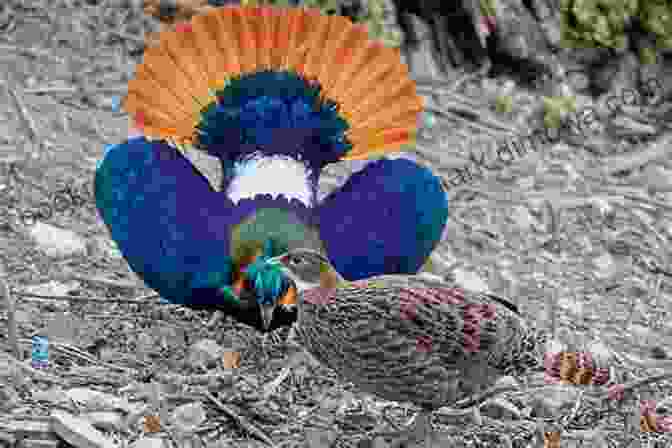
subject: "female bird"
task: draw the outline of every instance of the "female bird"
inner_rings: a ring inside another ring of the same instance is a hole
[[[413,144],[422,103],[397,50],[370,40],[366,29],[341,16],[323,16],[317,10],[298,8],[222,6],[193,16],[190,21],[160,33],[158,43],[147,48],[122,104],[142,134],[107,150],[95,173],[96,205],[115,242],[132,269],[169,302],[197,308],[218,309],[263,331],[292,323],[295,317],[296,290],[277,267],[264,261],[292,249],[306,246],[326,254],[344,279],[355,280],[374,275],[418,272],[440,239],[447,219],[447,197],[440,180],[425,168],[409,160],[380,158],[350,177],[344,185],[319,202],[317,193],[319,176],[326,165],[344,160],[366,159],[401,150],[404,145]],[[203,151],[221,162],[223,177],[221,185],[211,185],[184,155],[189,151]]]
[[[280,265],[299,291],[299,313],[294,333],[308,353],[320,362],[336,371],[343,379],[352,382],[363,390],[389,400],[412,402],[423,409],[416,420],[418,436],[430,440],[427,436],[430,410],[455,402],[461,388],[472,389],[491,385],[502,375],[520,376],[532,370],[543,370],[543,352],[545,345],[543,334],[533,331],[523,320],[514,305],[497,296],[470,292],[420,276],[385,275],[354,282],[343,281],[326,257],[313,250],[297,249],[268,261]]]

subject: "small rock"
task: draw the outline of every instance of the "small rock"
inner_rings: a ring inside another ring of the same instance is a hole
[[[153,437],[142,437],[136,441],[131,444],[129,448],[165,448],[165,444],[163,438]]]
[[[178,426],[181,431],[186,432],[194,431],[198,427],[205,421],[206,417],[204,409],[200,402],[196,402],[183,405],[177,408],[173,413],[173,420],[176,426]]]
[[[86,254],[86,245],[83,239],[75,233],[69,230],[59,228],[49,224],[37,221],[30,229],[29,232],[30,237],[35,241],[43,252],[48,256],[54,258],[66,258],[74,256]]]
[[[509,420],[514,419],[519,419],[521,415],[520,410],[510,402],[507,400],[495,398],[487,401],[481,408],[482,414],[495,419],[505,419]]]
[[[532,409],[532,415],[535,417],[547,418],[548,417],[559,417],[573,407],[580,389],[575,387],[558,384],[544,387],[540,393],[534,397],[531,405]]]
[[[202,339],[191,346],[188,359],[191,365],[195,367],[199,366],[214,367],[222,357],[223,348],[213,340],[207,339]]]
[[[85,418],[95,427],[102,430],[109,431],[119,431],[124,426],[121,413],[114,412],[92,412],[85,415]]]
[[[535,223],[535,220],[529,212],[528,208],[521,206],[516,206],[513,211],[512,218],[519,228],[523,231],[529,230]]]
[[[627,331],[631,334],[634,341],[636,341],[637,345],[644,347],[653,345],[658,339],[655,333],[648,327],[638,324],[631,324]]]
[[[136,408],[125,400],[112,395],[86,388],[71,388],[66,393],[69,398],[76,403],[90,410],[120,410],[126,412],[132,412]]]
[[[106,437],[99,431],[94,428],[89,421],[79,418],[60,410],[54,410],[51,414],[53,431],[61,438],[70,444],[77,448],[116,448],[116,444],[111,440]]]
[[[430,281],[439,282],[443,282],[444,280],[441,276],[428,272],[419,272],[418,275]]]
[[[600,256],[592,260],[592,264],[596,267],[595,275],[603,279],[607,278],[612,275],[614,271],[618,267],[614,265],[613,257],[609,253],[605,253]]]
[[[39,401],[43,401],[48,402],[52,404],[57,404],[67,402],[70,400],[68,396],[64,390],[58,386],[54,386],[46,390],[36,390],[32,392],[32,396],[33,400]]]
[[[455,282],[465,289],[472,291],[481,292],[485,292],[489,290],[489,288],[487,284],[477,273],[460,268],[455,268],[453,271]]]

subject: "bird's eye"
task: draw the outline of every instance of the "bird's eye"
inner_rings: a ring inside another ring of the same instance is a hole
[[[289,256],[287,260],[287,264],[294,267],[302,265],[304,261],[301,257],[293,256]]]

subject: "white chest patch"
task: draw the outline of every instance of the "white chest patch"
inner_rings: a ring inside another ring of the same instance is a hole
[[[303,163],[286,156],[263,157],[255,154],[253,157],[237,163],[234,168],[235,175],[228,188],[227,195],[236,205],[240,200],[252,198],[260,194],[271,194],[274,199],[281,195],[289,199],[296,199],[311,207],[313,194],[311,189],[309,179],[310,171]]]

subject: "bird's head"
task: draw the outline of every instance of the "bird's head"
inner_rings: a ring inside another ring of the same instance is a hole
[[[269,330],[273,319],[273,315],[277,306],[291,306],[296,304],[296,292],[293,288],[290,278],[286,274],[280,266],[274,263],[269,263],[269,257],[261,256],[245,268],[244,273],[246,289],[253,293],[260,311],[262,326],[264,330]]]
[[[327,257],[316,251],[309,249],[293,249],[279,256],[269,259],[268,263],[278,267],[293,283],[299,296],[305,290],[318,287],[333,288],[344,280],[331,264]]]

